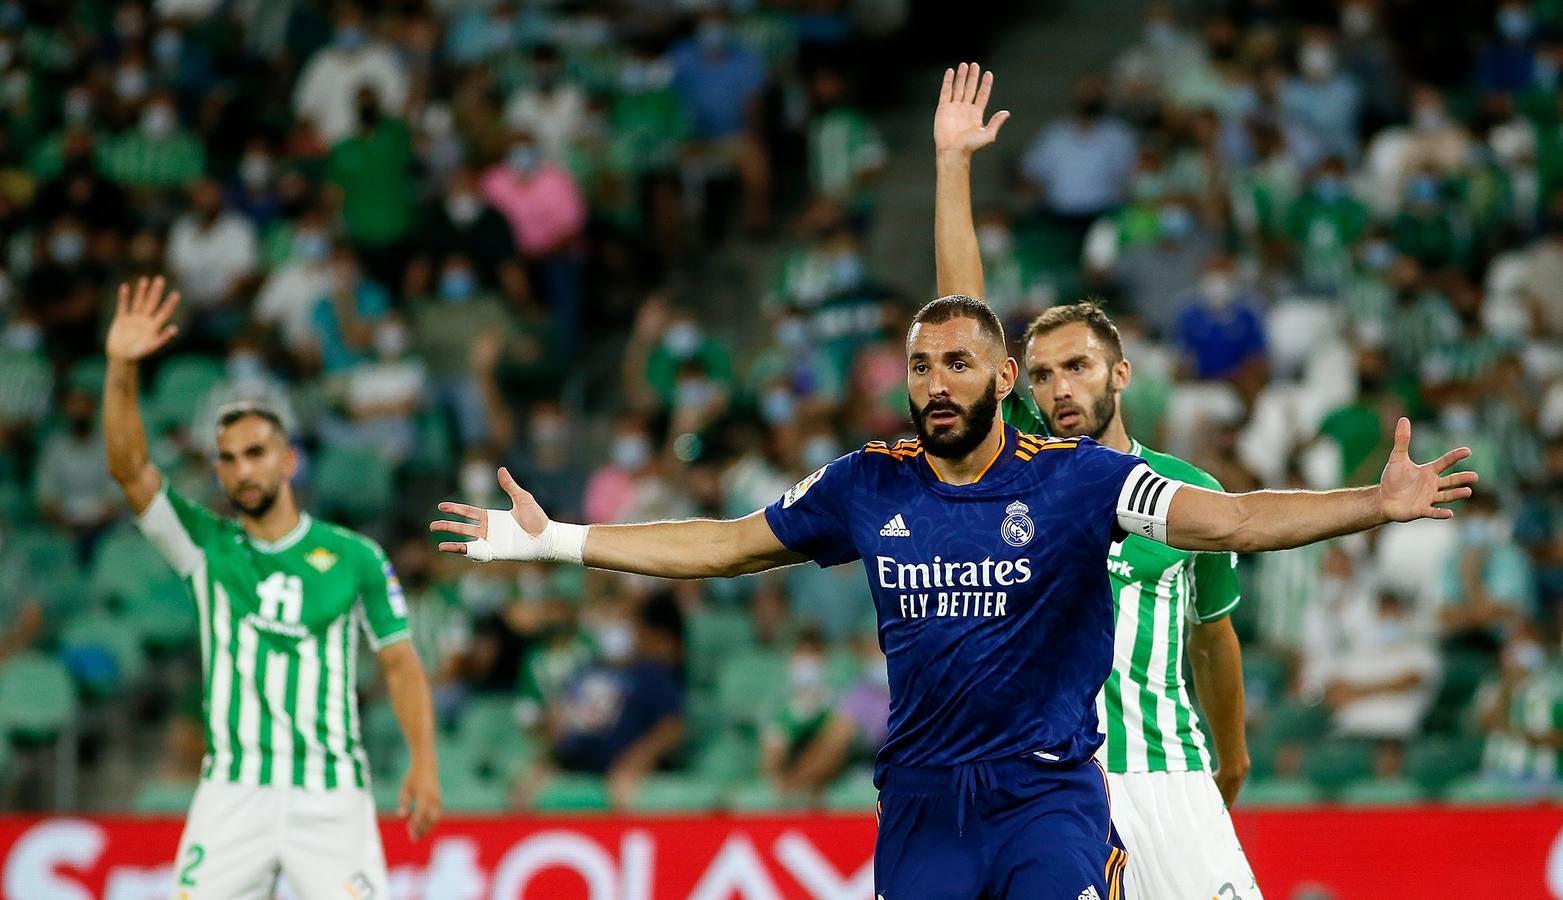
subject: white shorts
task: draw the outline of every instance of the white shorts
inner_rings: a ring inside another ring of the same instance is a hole
[[[173,870],[173,900],[270,900],[279,874],[294,898],[309,900],[389,900],[389,887],[372,795],[365,789],[308,790],[292,787],[256,787],[203,780],[198,789],[185,824]]]
[[[1112,820],[1130,855],[1125,876],[1125,898],[1139,900],[1260,900],[1261,894],[1213,778],[1208,772],[1108,773]]]

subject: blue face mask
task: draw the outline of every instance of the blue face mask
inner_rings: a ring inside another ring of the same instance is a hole
[[[862,284],[864,277],[864,268],[860,257],[855,253],[840,253],[834,261],[833,276],[837,288],[843,290],[850,290],[858,287]]]
[[[360,26],[345,26],[337,30],[335,37],[335,44],[339,49],[347,51],[355,51],[367,44],[367,36],[365,30]]]
[[[1531,34],[1532,26],[1531,16],[1528,11],[1520,7],[1506,7],[1499,11],[1497,17],[1497,25],[1499,33],[1509,41],[1517,43],[1527,40]]]
[[[529,174],[537,168],[540,162],[540,154],[536,149],[529,146],[519,146],[510,150],[506,157],[507,165],[514,171],[521,174]]]
[[[1439,189],[1436,179],[1425,175],[1414,178],[1408,186],[1408,198],[1411,203],[1422,205],[1433,205],[1439,200]]]
[[[1321,175],[1315,180],[1314,191],[1317,197],[1326,202],[1332,202],[1341,198],[1345,193],[1345,186],[1341,178],[1335,175]]]
[[[473,294],[475,287],[475,281],[470,271],[459,269],[448,271],[442,274],[439,285],[439,291],[441,298],[450,303],[459,303],[467,301]]]
[[[295,254],[303,261],[311,264],[323,261],[329,253],[329,240],[324,236],[315,232],[300,232],[295,236],[294,243]]]
[[[1167,206],[1161,212],[1159,221],[1161,233],[1164,237],[1179,239],[1188,235],[1193,230],[1195,223],[1192,215],[1188,209],[1182,206]]]

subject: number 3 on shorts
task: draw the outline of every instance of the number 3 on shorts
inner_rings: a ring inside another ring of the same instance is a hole
[[[196,869],[200,866],[204,859],[204,848],[198,844],[193,844],[188,849],[186,854],[187,862],[180,871],[179,880],[179,887],[195,887],[197,883],[194,874]]]

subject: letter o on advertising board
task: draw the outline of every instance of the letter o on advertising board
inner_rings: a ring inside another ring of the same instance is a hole
[[[586,883],[588,900],[616,900],[616,866],[609,854],[593,841],[579,834],[556,830],[539,833],[519,843],[506,853],[494,873],[490,896],[495,900],[519,900],[528,882],[539,873],[552,868],[566,869],[582,876]]]

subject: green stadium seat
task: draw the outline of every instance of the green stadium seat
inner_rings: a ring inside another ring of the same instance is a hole
[[[0,384],[6,387],[0,393],[0,423],[6,425],[37,422],[47,413],[54,386],[53,370],[48,360],[41,354],[28,351],[7,350],[0,352]]]
[[[418,416],[415,424],[417,437],[412,453],[404,464],[406,471],[416,473],[437,475],[451,471],[457,462],[455,444],[443,414],[438,409],[429,409]]]
[[[162,577],[140,582],[130,587],[123,598],[126,619],[136,630],[145,646],[155,653],[164,654],[181,651],[194,645],[198,639],[199,624],[197,610],[183,582],[169,571]]]
[[[1536,790],[1480,775],[1471,775],[1451,783],[1446,789],[1443,796],[1445,802],[1456,805],[1519,804],[1534,802],[1540,799]]]
[[[90,611],[68,621],[60,635],[61,654],[67,658],[74,654],[97,652],[106,654],[114,663],[113,671],[107,674],[106,680],[82,680],[82,671],[76,672],[79,686],[90,699],[110,696],[135,683],[141,678],[145,667],[145,657],[140,638],[135,628],[123,618],[100,611]]]
[[[721,791],[719,786],[697,776],[674,774],[654,774],[646,778],[631,801],[630,808],[638,812],[703,812],[719,808],[721,801]]]
[[[514,698],[501,696],[475,698],[463,713],[452,742],[463,746],[471,757],[476,770],[486,778],[508,784],[523,776],[541,754],[535,740],[516,718]]]
[[[13,657],[0,667],[0,731],[24,741],[39,742],[52,739],[74,719],[78,705],[75,687],[68,671],[62,663],[52,657],[36,651],[27,651]]]
[[[787,682],[787,661],[781,654],[765,651],[730,654],[720,670],[718,686],[718,701],[724,716],[729,722],[750,728],[757,728],[784,699]]]
[[[559,773],[550,778],[536,796],[534,806],[537,811],[543,813],[566,813],[604,811],[609,808],[606,781],[601,777],[583,774]]]
[[[1428,793],[1434,795],[1440,794],[1452,783],[1475,772],[1480,768],[1482,752],[1482,738],[1476,735],[1438,736],[1421,739],[1408,749],[1405,766],[1408,777]]]
[[[1242,661],[1243,674],[1246,694],[1254,697],[1259,708],[1268,709],[1280,703],[1285,696],[1290,673],[1290,664],[1284,656],[1257,646],[1251,649],[1245,648]]]
[[[854,772],[844,776],[828,787],[823,797],[824,805],[827,809],[834,811],[867,812],[874,810],[878,799],[878,792],[873,784],[871,774],[864,772]]]
[[[708,610],[689,617],[686,622],[686,635],[688,655],[688,676],[692,687],[715,686],[724,660],[734,654],[750,650],[754,642],[753,626],[749,615],[741,611]]]
[[[324,519],[360,522],[384,516],[390,512],[395,499],[392,468],[372,449],[349,447],[326,447],[316,461],[314,474],[315,504]]]
[[[0,551],[0,569],[9,578],[32,576],[37,582],[79,572],[75,543],[68,534],[48,526],[36,525],[10,533]]]
[[[226,370],[222,361],[211,357],[191,355],[172,357],[161,365],[157,373],[150,401],[145,406],[148,421],[155,433],[170,427],[185,427],[191,425],[191,418],[209,393],[226,379]]]
[[[1444,733],[1457,732],[1464,712],[1474,697],[1482,681],[1495,671],[1495,661],[1485,654],[1468,651],[1452,651],[1445,656],[1440,686],[1429,711],[1426,726],[1431,731]]]
[[[1372,750],[1365,742],[1342,739],[1324,740],[1309,747],[1303,761],[1303,774],[1324,792],[1333,794],[1349,783],[1370,777],[1372,770]]]
[[[1354,806],[1402,806],[1418,804],[1425,799],[1425,793],[1416,783],[1404,778],[1396,779],[1368,779],[1351,782],[1340,790],[1338,799],[1341,803]]]
[[[734,729],[728,729],[712,742],[700,745],[695,752],[693,770],[708,782],[720,785],[743,785],[758,777],[759,765],[759,749],[757,740]]]
[[[1277,705],[1268,711],[1259,727],[1270,738],[1283,742],[1312,740],[1323,737],[1330,727],[1329,711],[1321,705],[1312,705],[1293,702],[1286,702]]]
[[[88,392],[96,396],[101,395],[106,377],[106,360],[101,356],[91,356],[80,359],[72,365],[66,377],[66,382],[69,388]]]
[[[158,778],[145,783],[139,788],[131,802],[131,812],[142,815],[182,814],[189,809],[198,785],[197,781],[173,780]]]
[[[1295,778],[1268,778],[1254,780],[1245,785],[1240,795],[1239,802],[1244,807],[1267,807],[1282,808],[1315,805],[1323,800],[1323,795],[1315,785],[1305,779]]]
[[[178,577],[150,541],[132,525],[127,523],[118,526],[104,536],[98,545],[91,561],[89,590],[91,599],[98,601],[118,600],[125,603],[144,594],[148,584]]]
[[[388,700],[380,699],[360,707],[361,733],[365,750],[374,773],[400,772],[406,766],[406,749],[394,709]],[[440,740],[439,746],[442,751],[444,742]]]
[[[476,776],[471,776],[442,783],[441,790],[442,805],[447,811],[462,813],[492,814],[510,811],[512,805],[506,785],[501,782]]]
[[[827,681],[831,688],[839,693],[850,688],[858,679],[863,669],[860,659],[853,653],[846,651],[831,652],[827,660]]]
[[[36,506],[32,491],[28,486],[13,478],[0,479],[0,521],[16,526],[16,535],[36,527]]]
[[[732,788],[726,794],[726,808],[735,813],[762,814],[788,810],[796,806],[776,792],[772,785],[763,781],[752,781]]]

